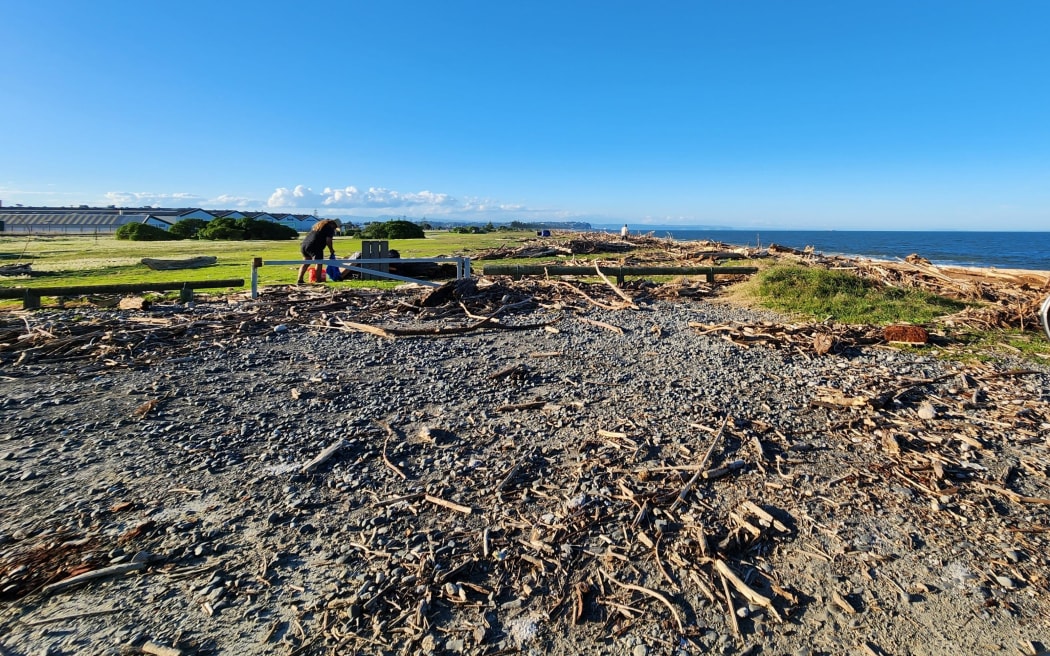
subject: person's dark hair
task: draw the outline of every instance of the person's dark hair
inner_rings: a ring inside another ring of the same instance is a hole
[[[311,228],[311,231],[317,231],[329,224],[335,224],[336,222],[331,219],[327,219],[316,222]],[[335,226],[338,228],[338,225]]]

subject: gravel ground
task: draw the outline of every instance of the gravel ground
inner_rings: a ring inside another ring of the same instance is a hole
[[[557,323],[525,330],[478,330],[455,336],[392,339],[316,327],[336,313],[296,317],[248,335],[233,330],[194,335],[138,353],[131,365],[75,360],[48,362],[0,360],[0,477],[4,486],[0,524],[0,654],[222,653],[227,654],[425,653],[508,654],[1035,654],[1048,642],[1047,523],[1050,368],[1010,363],[964,365],[883,346],[844,345],[823,357],[796,346],[747,348],[689,324],[784,322],[782,317],[717,303],[650,301],[637,310],[611,311],[549,302],[507,318],[507,324]],[[206,323],[253,306],[245,302],[171,309]],[[69,575],[116,565],[129,569],[61,589],[43,588]],[[88,321],[98,311],[60,310],[29,317]],[[303,466],[334,444],[332,457],[308,471]],[[868,403],[814,403],[834,396]]]

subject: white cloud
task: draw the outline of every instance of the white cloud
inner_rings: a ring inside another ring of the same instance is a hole
[[[282,187],[275,190],[266,203],[269,208],[314,208],[324,203],[324,196],[316,193],[309,188],[302,185],[298,185],[291,189]]]
[[[331,209],[351,209],[364,208],[391,212],[413,209],[431,212],[437,212],[444,208],[455,208],[458,204],[454,198],[447,194],[426,190],[415,192],[402,192],[380,187],[371,187],[363,192],[353,185],[339,188],[326,187],[320,194],[303,185],[298,185],[293,188],[283,187],[276,189],[270,197],[267,204],[270,209],[291,208],[316,208],[320,206]]]
[[[300,185],[276,188],[265,201],[234,194],[225,193],[210,197],[187,193],[106,192],[107,204],[129,207],[201,207],[207,209],[239,209],[244,210],[267,209],[271,211],[299,213],[317,211],[321,213],[342,211],[349,215],[371,216],[392,214],[420,218],[426,217],[468,221],[553,220],[572,220],[580,217],[562,210],[540,209],[478,197],[459,199],[447,193],[424,190],[406,192],[384,187],[370,187],[363,189],[353,185],[338,187],[325,187],[318,193],[308,186]]]
[[[187,193],[165,193],[107,191],[105,197],[111,204],[126,207],[200,207],[206,199],[198,195]]]
[[[260,207],[264,204],[262,201],[245,197],[223,194],[209,200],[205,204],[208,209],[228,209],[233,208],[250,210]]]

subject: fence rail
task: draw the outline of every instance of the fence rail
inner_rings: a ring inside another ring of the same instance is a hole
[[[153,291],[180,291],[180,299],[185,302],[193,299],[193,290],[212,288],[244,287],[244,279],[223,279],[219,280],[127,283],[103,285],[37,287],[21,287],[0,289],[0,299],[23,299],[23,309],[39,309],[41,297],[64,297],[97,294],[139,293]]]
[[[251,298],[258,299],[258,274],[260,267],[268,265],[320,265],[324,267],[333,265],[371,276],[380,277],[438,287],[442,283],[395,274],[367,266],[370,265],[426,263],[452,263],[456,265],[456,280],[471,277],[471,265],[469,257],[433,257],[431,258],[373,258],[310,260],[264,260],[260,258],[253,258],[251,266]]]
[[[602,274],[616,277],[618,284],[623,284],[625,276],[668,275],[691,276],[705,275],[707,282],[714,283],[716,275],[744,275],[757,273],[757,267],[716,267],[712,266],[702,267],[621,266],[599,266]],[[596,268],[592,266],[498,265],[488,265],[483,268],[483,275],[505,275],[519,278],[528,275],[545,275],[560,276],[564,275],[591,276],[596,275]]]

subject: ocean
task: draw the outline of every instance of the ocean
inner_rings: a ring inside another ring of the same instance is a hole
[[[651,234],[657,237],[669,237],[679,241],[710,240],[739,246],[766,247],[773,243],[801,250],[811,245],[815,251],[829,255],[857,256],[894,261],[915,253],[937,265],[1050,271],[1050,232],[860,231],[721,230],[672,227],[629,226],[633,234]]]

